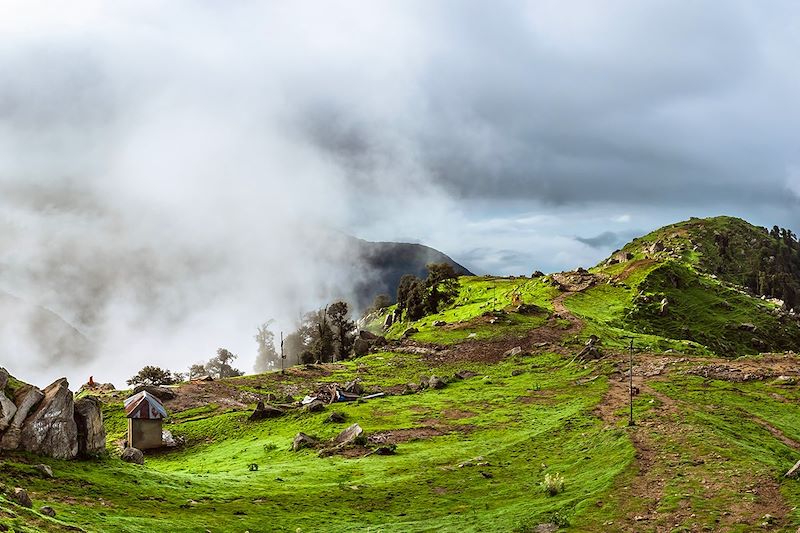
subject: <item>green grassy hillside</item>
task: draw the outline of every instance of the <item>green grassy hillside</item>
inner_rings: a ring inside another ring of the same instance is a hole
[[[435,314],[381,328],[392,307],[372,316],[368,328],[387,337],[388,343],[367,356],[343,362],[177,387],[177,398],[164,403],[172,416],[165,427],[186,442],[177,449],[147,454],[145,466],[127,464],[118,459],[127,424],[121,407],[126,391],[103,392],[109,455],[100,461],[58,461],[21,454],[0,455],[0,524],[13,531],[398,531],[796,531],[800,523],[800,481],[782,476],[800,457],[800,359],[792,352],[800,340],[797,317],[739,286],[733,266],[726,275],[713,274],[714,254],[697,237],[723,231],[745,235],[752,229],[733,218],[675,224],[629,244],[620,254],[590,270],[529,278],[460,277],[454,301]],[[358,380],[368,393],[385,392],[382,398],[327,405],[320,413],[292,407],[281,418],[247,421],[257,400],[291,397],[296,400],[332,384]],[[368,442],[322,458],[315,449],[289,450],[299,431],[327,441],[354,422],[363,427]],[[628,345],[634,341],[634,426],[629,426]],[[20,486],[32,492],[35,507],[29,511],[10,502],[10,489]],[[599,338],[600,359],[576,357],[592,334]],[[447,381],[442,389],[420,388],[418,384],[433,374]],[[545,491],[545,478],[563,475],[563,490]],[[45,478],[33,466],[41,461],[53,467],[55,478]],[[381,445],[396,446],[394,456],[369,453]],[[52,506],[58,515],[51,519],[36,512],[43,504]],[[342,422],[328,422],[333,411],[345,415]],[[651,253],[650,243],[660,242],[666,247]]]

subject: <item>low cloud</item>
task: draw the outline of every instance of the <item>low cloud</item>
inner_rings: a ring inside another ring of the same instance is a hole
[[[198,1],[105,3],[85,0],[64,9],[39,1],[7,2],[0,24],[0,290],[57,314],[93,343],[91,353],[62,361],[15,337],[9,367],[40,382],[66,371],[75,382],[99,368],[118,382],[146,362],[177,368],[209,357],[219,345],[241,354],[241,367],[253,364],[255,325],[272,317],[287,330],[300,311],[347,292],[353,283],[328,266],[351,258],[330,234],[340,231],[373,240],[415,240],[442,250],[475,272],[517,274],[593,265],[629,236],[611,226],[633,220],[645,230],[692,216],[735,214],[761,224],[800,227],[800,184],[790,168],[798,160],[800,71],[793,67],[799,43],[800,10],[791,1],[758,6],[745,2],[617,2],[609,6],[586,1],[566,9],[560,2],[362,1],[216,4]]]
[[[594,248],[607,248],[616,246],[624,242],[622,237],[616,233],[610,231],[606,231],[594,237],[585,238],[581,237],[576,237],[576,240]]]

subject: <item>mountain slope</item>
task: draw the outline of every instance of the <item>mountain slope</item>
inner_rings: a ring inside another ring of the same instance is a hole
[[[792,250],[799,249],[795,240],[773,235],[742,220],[730,217],[717,217],[708,219],[695,219],[664,227],[633,241],[591,271],[611,284],[603,289],[590,290],[578,298],[586,313],[604,307],[603,300],[616,302],[619,311],[613,316],[613,325],[636,332],[652,334],[671,339],[696,342],[717,354],[729,357],[766,351],[792,350],[800,344],[800,328],[798,318],[783,300],[764,298],[752,285],[752,279],[768,277],[773,288],[791,292],[797,279],[793,270]],[[773,250],[782,250],[787,260],[770,259]]]
[[[90,358],[95,348],[90,340],[60,316],[45,308],[31,304],[13,295],[0,291],[0,315],[4,319],[0,325],[0,353],[30,361],[57,361],[75,363],[86,361]]]
[[[372,242],[359,239],[351,239],[357,261],[352,267],[354,279],[362,279],[356,286],[356,304],[361,309],[365,309],[378,294],[387,294],[394,300],[400,279],[406,273],[422,278],[427,276],[427,265],[433,263],[445,263],[452,266],[458,275],[473,275],[470,271],[440,251],[420,244],[386,242]]]
[[[687,254],[645,250],[644,238],[631,243],[627,254],[590,269],[532,278],[460,277],[452,303],[417,321],[402,320],[384,331],[384,316],[375,316],[369,327],[387,340],[373,339],[368,355],[331,364],[295,366],[281,372],[178,385],[165,405],[171,416],[164,427],[185,441],[184,447],[147,455],[144,466],[124,464],[114,443],[124,441],[126,426],[122,402],[129,391],[102,391],[110,457],[99,462],[75,463],[11,454],[3,457],[3,485],[31,490],[35,505],[50,505],[58,512],[55,520],[19,509],[0,485],[0,523],[24,532],[79,527],[87,531],[197,530],[222,531],[385,531],[389,532],[540,531],[796,531],[800,523],[800,480],[783,476],[800,458],[800,357],[794,353],[756,353],[793,344],[798,330],[797,316],[705,269],[713,250],[696,253],[696,235],[686,232]],[[306,407],[298,400],[353,382],[380,397]],[[365,430],[362,442],[331,451],[326,444],[354,422]],[[249,421],[257,401],[276,404],[277,418]],[[323,444],[290,451],[299,432],[317,438]],[[42,461],[54,468],[56,479],[44,478],[32,465]]]
[[[619,254],[613,255],[611,261],[626,261],[629,254],[635,259],[674,260],[685,264],[700,272],[713,275],[722,281],[744,287],[759,295],[766,295],[784,300],[789,309],[796,305],[800,291],[800,244],[793,232],[775,227],[771,230],[751,225],[744,220],[732,217],[721,216],[710,218],[695,218],[661,228],[626,245]]]

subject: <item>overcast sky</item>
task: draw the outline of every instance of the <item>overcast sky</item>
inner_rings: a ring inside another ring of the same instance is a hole
[[[735,215],[761,225],[779,224],[800,231],[800,8],[795,2],[553,1],[363,1],[337,2],[77,1],[68,3],[6,0],[0,8],[0,289],[58,312],[102,345],[101,352],[129,361],[110,376],[117,380],[147,359],[176,367],[208,358],[219,344],[233,347],[248,370],[256,349],[251,337],[256,324],[274,316],[286,326],[300,309],[314,305],[348,284],[317,265],[338,253],[316,228],[332,228],[367,239],[421,242],[438,248],[477,273],[516,274],[590,266],[635,235],[690,216]],[[24,372],[43,361],[33,353]]]

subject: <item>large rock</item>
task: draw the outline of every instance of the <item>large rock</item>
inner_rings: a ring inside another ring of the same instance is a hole
[[[2,387],[0,387],[0,436],[9,427],[17,411],[17,408],[13,402],[5,396],[5,395],[2,391]]]
[[[313,448],[320,444],[318,440],[304,433],[300,432],[294,439],[292,445],[292,451],[298,451],[303,448]]]
[[[105,451],[106,445],[106,432],[104,426],[100,400],[92,396],[85,396],[74,403],[74,417],[77,429],[77,434],[78,454],[83,457],[101,454]]]
[[[592,334],[585,344],[585,347],[579,353],[576,358],[583,361],[596,360],[602,358],[603,355],[598,346],[600,342],[599,338]]]
[[[2,392],[5,388],[8,382],[9,376],[9,374],[5,368],[0,367],[0,392]]]
[[[310,403],[304,406],[304,411],[313,413],[323,411],[325,408],[325,403],[318,399],[315,399]]]
[[[11,499],[19,505],[24,507],[31,508],[33,504],[28,492],[24,489],[18,487],[13,490],[11,494]]]
[[[366,340],[361,338],[356,338],[353,347],[355,357],[361,357],[366,356],[369,352],[370,346],[370,342]]]
[[[16,395],[16,401],[17,409],[10,425],[0,441],[0,450],[16,450],[20,445],[21,429],[29,413],[45,396],[41,390],[32,386],[27,386],[19,390]]]
[[[358,334],[359,338],[369,341],[377,340],[379,336],[367,330],[359,330]]]
[[[800,472],[800,461],[798,461],[790,470],[786,472],[785,477],[789,478],[793,478],[797,477]]]
[[[50,466],[43,464],[38,464],[34,466],[34,468],[46,477],[51,478],[55,477],[54,476],[53,470]]]
[[[45,388],[44,397],[36,409],[25,421],[22,427],[20,437],[20,448],[26,451],[59,459],[70,459],[76,457],[78,453],[77,428],[74,415],[74,405],[73,396],[66,378],[62,378]]]
[[[285,412],[283,410],[273,406],[266,404],[265,405],[263,401],[259,401],[256,408],[249,418],[250,421],[256,421],[265,419],[270,418],[274,418],[282,416]]]
[[[126,462],[142,465],[144,464],[144,455],[142,451],[136,448],[131,447],[127,447],[122,451],[121,459]]]
[[[504,355],[506,357],[512,357],[520,355],[523,353],[523,349],[519,346],[517,346],[505,352]]]
[[[334,445],[339,446],[343,446],[357,442],[363,433],[363,429],[356,422],[341,432],[334,440]]]
[[[428,379],[428,386],[432,389],[441,389],[445,387],[446,383],[440,378],[434,375]]]
[[[407,339],[408,338],[419,332],[419,330],[415,327],[410,327],[403,332],[402,337]]]
[[[169,448],[173,448],[181,446],[185,443],[185,439],[179,436],[179,437],[174,436],[169,430],[162,430],[162,446]]]

